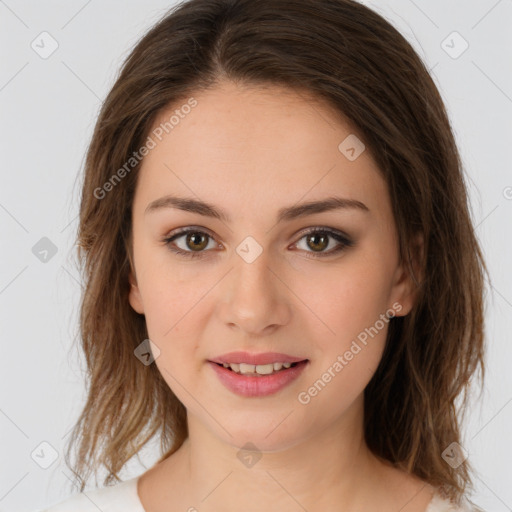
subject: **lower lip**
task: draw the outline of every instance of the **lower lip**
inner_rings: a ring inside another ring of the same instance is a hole
[[[258,397],[271,395],[279,391],[298,378],[304,369],[308,362],[307,360],[301,362],[294,366],[271,375],[257,376],[244,376],[208,360],[208,362],[212,367],[221,381],[230,391],[241,396],[252,397]]]

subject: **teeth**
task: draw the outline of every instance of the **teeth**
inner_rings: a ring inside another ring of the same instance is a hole
[[[263,365],[257,365],[242,363],[223,363],[223,368],[231,368],[234,372],[243,374],[248,375],[269,375],[275,372],[279,371],[283,368],[287,369],[290,368],[292,363],[286,363],[276,362]]]

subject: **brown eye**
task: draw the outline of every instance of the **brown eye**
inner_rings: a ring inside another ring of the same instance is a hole
[[[201,232],[190,232],[186,235],[185,242],[188,247],[195,251],[200,251],[205,248],[208,244],[208,240],[209,236]]]
[[[218,247],[219,245],[215,243],[213,237],[207,233],[197,229],[184,229],[164,239],[164,242],[172,252],[188,257],[202,257],[207,255],[211,251],[206,250],[210,242],[211,244],[210,248]]]
[[[329,236],[325,234],[318,233],[314,233],[307,236],[307,242],[308,246],[316,252],[323,251],[329,244]]]
[[[317,227],[306,232],[303,235],[295,245],[304,252],[306,257],[314,258],[327,257],[339,253],[345,249],[353,246],[354,244],[347,236],[340,232],[327,228]],[[303,247],[299,247],[302,243]]]

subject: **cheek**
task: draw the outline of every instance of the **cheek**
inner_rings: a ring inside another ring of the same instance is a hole
[[[146,323],[149,337],[158,347],[160,351],[159,357],[155,359],[155,363],[161,375],[180,401],[187,404],[190,399],[183,387],[190,389],[190,376],[197,371],[202,363],[199,354],[201,348],[198,344],[202,338],[200,332],[204,330],[203,313],[201,297],[205,293],[200,287],[190,285],[186,286],[175,281],[156,277],[153,282],[147,282],[149,292],[145,304],[145,311]]]
[[[156,343],[164,347],[170,347],[177,352],[193,350],[195,341],[201,339],[200,333],[204,328],[206,317],[204,309],[206,303],[203,298],[205,291],[204,287],[190,285],[186,286],[172,282],[168,282],[167,287],[162,279],[155,283],[150,295],[145,303],[145,314],[148,333]]]
[[[382,262],[366,260],[359,256],[345,260],[342,265],[328,267],[304,274],[308,276],[295,281],[294,290],[299,297],[305,297],[304,302],[311,311],[308,316],[310,326],[315,322],[319,335],[319,339],[324,349],[329,347],[340,348],[348,343],[366,329],[372,327],[388,309],[388,304],[391,288],[391,281],[388,272]]]
[[[347,259],[337,269],[329,268],[315,274],[315,287],[308,286],[313,278],[301,282],[301,295],[307,298],[307,304],[320,318],[308,313],[308,330],[311,334],[311,357],[318,362],[311,367],[312,373],[308,385],[313,386],[312,393],[318,393],[319,398],[314,403],[337,403],[339,407],[347,407],[364,389],[371,379],[381,360],[385,345],[391,315],[393,311],[388,309],[388,301],[391,283],[387,267],[382,260],[360,257]],[[309,398],[313,401],[313,395]]]
[[[201,316],[200,300],[202,293],[198,288],[190,285],[186,286],[169,277],[162,274],[157,267],[153,267],[151,271],[144,274],[144,278],[139,284],[144,304],[144,312],[148,336],[158,348],[160,353],[155,362],[163,377],[175,393],[176,383],[170,376],[175,375],[180,382],[179,375],[185,371],[190,373],[190,365],[197,360],[194,355],[196,349],[195,344],[201,338],[196,334],[201,328],[200,314]]]
[[[307,302],[312,311],[319,312],[320,322],[318,318],[309,314],[308,331],[311,335],[311,358],[314,362],[305,388],[300,403],[310,403],[322,408],[327,416],[324,420],[333,420],[340,411],[345,409],[362,393],[378,367],[383,355],[391,315],[393,311],[388,309],[389,281],[382,269],[370,269],[366,264],[359,268],[356,264],[334,275],[329,270],[330,280],[321,285],[322,281],[317,279],[318,287],[313,291],[309,289]]]
[[[159,340],[165,343],[177,338],[185,336],[187,330],[192,329],[200,324],[199,317],[201,313],[201,299],[213,285],[211,273],[204,276],[198,275],[198,266],[193,262],[183,262],[179,264],[174,264],[171,256],[166,249],[152,247],[148,241],[148,246],[141,249],[140,257],[141,277],[139,284],[144,304],[145,316],[149,334],[153,336],[155,341]]]

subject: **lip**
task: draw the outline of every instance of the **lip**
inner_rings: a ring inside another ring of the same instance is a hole
[[[236,351],[221,355],[208,361],[221,364],[226,363],[242,363],[258,365],[263,365],[275,362],[296,363],[307,360],[306,358],[296,357],[286,354],[274,352],[256,353],[251,353],[243,351]]]
[[[212,361],[207,362],[213,368],[222,384],[230,391],[240,396],[249,397],[263,397],[276,393],[284,388],[299,377],[309,363],[309,360],[300,360],[296,366],[280,371],[272,375],[252,376],[246,376],[239,374]]]

